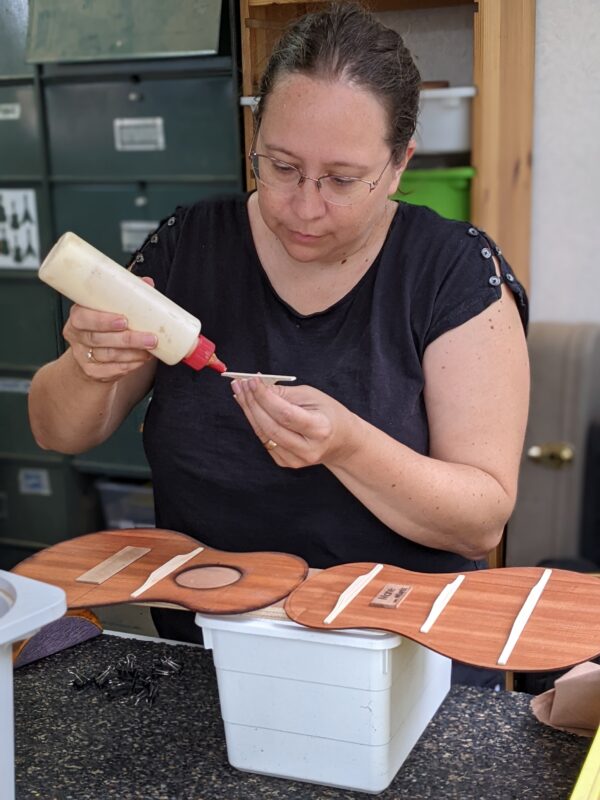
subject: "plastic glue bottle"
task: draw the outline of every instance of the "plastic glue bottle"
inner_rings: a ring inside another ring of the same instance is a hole
[[[216,357],[214,344],[200,333],[201,322],[150,285],[114,261],[72,232],[67,232],[60,237],[43,262],[39,270],[40,279],[77,304],[96,310],[121,314],[126,318],[131,330],[155,333],[158,345],[150,352],[165,363],[171,365],[182,362],[196,370],[209,366],[218,372],[225,372],[226,366]]]

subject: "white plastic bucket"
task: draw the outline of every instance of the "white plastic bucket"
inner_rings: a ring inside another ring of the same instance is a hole
[[[66,610],[66,598],[63,590],[47,584],[0,570],[0,797],[4,800],[14,800],[15,795],[14,774],[14,731],[13,686],[12,643],[28,638],[43,626],[62,616]]]
[[[437,154],[467,152],[471,150],[471,111],[472,99],[476,93],[475,86],[432,89],[422,89],[420,96],[419,118],[416,135],[417,147],[417,154]]]

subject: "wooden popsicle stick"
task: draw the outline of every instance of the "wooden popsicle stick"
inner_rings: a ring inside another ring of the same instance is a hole
[[[78,582],[95,584],[100,585],[136,561],[143,556],[150,552],[151,548],[145,547],[140,547],[126,546],[81,575],[76,578]]]
[[[136,598],[191,559],[204,550],[204,547],[198,547],[189,553],[177,555],[153,571],[139,588],[132,592],[131,596]]]
[[[322,622],[329,625],[352,601],[362,590],[383,568],[383,564],[378,564],[367,573],[356,578],[340,595],[333,609]]]
[[[498,660],[498,665],[506,665],[509,658],[543,591],[552,573],[552,569],[545,569],[541,577],[530,591],[514,622],[506,643]]]
[[[252,378],[257,378],[268,384],[273,384],[279,382],[291,382],[296,380],[296,376],[255,373],[252,373],[227,371],[220,374],[221,376],[226,378],[246,380]]]
[[[460,574],[450,583],[445,586],[435,600],[429,613],[425,621],[421,627],[419,632],[428,633],[464,579],[466,575]]]

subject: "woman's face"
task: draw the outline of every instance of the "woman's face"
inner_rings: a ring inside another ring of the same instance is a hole
[[[312,179],[331,174],[376,181],[392,154],[385,140],[389,125],[385,108],[371,92],[353,87],[345,82],[314,79],[301,74],[291,74],[280,79],[269,96],[255,143],[256,152],[290,163]],[[316,183],[307,180],[288,194],[258,183],[258,204],[264,222],[281,243],[290,257],[299,262],[334,263],[354,253],[367,241],[372,230],[384,217],[388,195],[396,191],[403,168],[389,162],[376,188],[355,204],[346,206],[334,205],[323,200]]]

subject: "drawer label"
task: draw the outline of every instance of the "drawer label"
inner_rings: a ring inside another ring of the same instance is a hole
[[[139,249],[147,237],[159,228],[159,221],[153,221],[124,220],[120,222],[121,244],[124,253],[130,254]]]
[[[166,149],[164,126],[164,121],[162,117],[139,117],[135,118],[114,118],[113,123],[115,150],[120,151],[161,151]]]
[[[21,103],[0,103],[0,121],[19,120],[21,116]]]
[[[0,393],[22,394],[27,395],[29,392],[31,384],[31,380],[5,377],[6,378],[0,378]]]
[[[18,483],[20,495],[35,495],[50,496],[52,493],[51,489],[49,472],[45,469],[24,468],[18,471]]]

